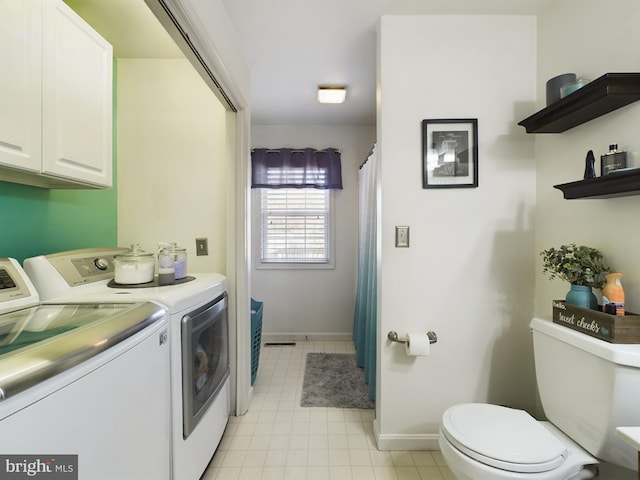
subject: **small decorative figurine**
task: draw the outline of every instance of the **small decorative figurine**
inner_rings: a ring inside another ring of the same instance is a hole
[[[593,151],[589,150],[586,157],[585,162],[584,179],[587,179],[596,177],[595,166],[595,157]]]

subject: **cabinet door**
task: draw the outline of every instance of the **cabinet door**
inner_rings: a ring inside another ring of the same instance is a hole
[[[40,0],[0,0],[0,165],[15,167],[25,170],[40,171],[41,163],[41,25],[42,18],[39,5]]]
[[[43,157],[42,168],[44,173],[104,187],[111,187],[112,180],[112,47],[83,20],[61,0],[46,0],[44,4],[45,20],[44,24],[43,111]]]

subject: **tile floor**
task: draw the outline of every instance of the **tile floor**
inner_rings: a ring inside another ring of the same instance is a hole
[[[300,400],[307,352],[353,353],[353,343],[338,341],[297,341],[295,346],[263,346],[260,356],[259,371],[254,387],[254,396],[248,412],[244,416],[231,418],[217,452],[201,480],[442,480],[455,480],[438,451],[377,451],[372,430],[373,410],[300,407]]]

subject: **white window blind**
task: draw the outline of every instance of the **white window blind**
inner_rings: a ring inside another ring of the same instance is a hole
[[[284,188],[282,189],[261,189],[262,243],[261,259],[263,263],[329,263],[330,190]]]
[[[327,173],[326,169],[320,168],[313,168],[306,166],[303,168],[297,168],[291,167],[287,168],[275,167],[276,168],[270,167],[266,169],[266,176],[268,184],[280,184],[278,183],[289,185],[303,185],[307,177],[319,185],[323,185],[326,183]]]

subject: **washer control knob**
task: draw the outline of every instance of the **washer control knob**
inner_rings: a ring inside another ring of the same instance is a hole
[[[99,270],[103,270],[104,271],[108,269],[109,265],[109,261],[103,258],[98,258],[94,260],[94,264]]]

